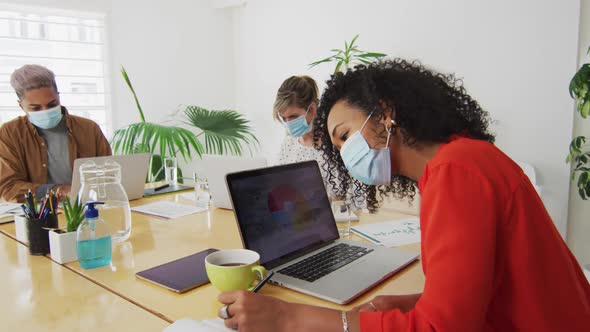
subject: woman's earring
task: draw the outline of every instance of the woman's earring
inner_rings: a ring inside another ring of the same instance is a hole
[[[395,120],[393,119],[389,120],[391,121],[391,125],[389,127],[389,131],[391,135],[395,134],[395,133],[397,129],[397,124]]]

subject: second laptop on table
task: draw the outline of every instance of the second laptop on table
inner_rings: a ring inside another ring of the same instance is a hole
[[[143,196],[148,168],[150,155],[149,153],[137,153],[139,154],[119,155],[85,158],[79,158],[74,161],[70,195],[73,200],[76,197],[80,188],[80,177],[79,170],[81,165],[88,162],[93,162],[99,165],[103,165],[107,160],[111,160],[117,163],[121,166],[121,183],[127,195],[129,200],[141,199]]]

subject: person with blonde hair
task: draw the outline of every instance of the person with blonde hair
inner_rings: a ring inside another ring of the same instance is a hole
[[[98,125],[91,120],[69,114],[66,108],[61,105],[54,73],[41,65],[25,65],[13,72],[10,82],[18,98],[18,105],[26,114],[4,124],[0,128],[0,198],[10,201],[23,201],[25,192],[32,190],[40,199],[49,189],[59,190],[64,194],[69,194],[72,175],[73,161],[78,158],[112,155],[111,147]]]
[[[291,76],[284,81],[278,89],[273,108],[273,117],[278,121],[286,128],[288,134],[283,140],[279,154],[277,164],[286,164],[311,160],[315,160],[318,162],[329,196],[334,197],[344,196],[337,193],[334,188],[337,177],[330,177],[322,152],[317,149],[313,137],[312,123],[317,113],[319,98],[319,91],[316,83],[314,79],[308,76]]]

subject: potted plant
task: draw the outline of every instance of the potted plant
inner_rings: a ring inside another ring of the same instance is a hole
[[[50,250],[52,259],[60,264],[64,264],[75,261],[77,260],[76,239],[76,232],[79,225],[84,218],[84,205],[77,196],[72,206],[70,199],[66,196],[63,206],[64,213],[66,218],[66,229],[56,229],[49,232]]]
[[[571,141],[569,153],[566,160],[567,163],[571,163],[573,167],[571,176],[571,180],[574,181],[577,175],[578,180],[577,183],[578,193],[582,199],[587,200],[590,196],[590,148],[586,145],[587,137],[583,136],[577,136]],[[586,119],[590,114],[590,63],[584,63],[576,73],[572,79],[569,86],[569,90],[571,97],[575,99],[577,105],[576,109],[582,118]]]
[[[588,137],[581,135],[573,138],[570,144],[569,151],[566,162],[572,164],[571,179],[572,183],[577,178],[576,188],[577,187],[579,196],[584,200],[588,200],[590,196],[590,148],[587,143]],[[590,114],[590,63],[584,63],[571,79],[569,87],[570,96],[575,99],[576,105],[576,110],[583,119],[587,119]],[[584,266],[586,276],[590,281],[590,263]],[[586,53],[590,53],[590,47]]]
[[[349,43],[345,41],[344,49],[334,49],[330,50],[335,53],[329,57],[310,63],[308,68],[311,68],[322,63],[329,62],[335,62],[336,64],[334,74],[340,71],[344,71],[352,67],[356,64],[369,64],[380,59],[381,58],[386,56],[386,54],[359,50],[355,43],[359,36],[358,33]]]
[[[217,154],[231,153],[237,155],[242,155],[242,144],[258,143],[248,122],[240,113],[232,110],[212,111],[196,106],[181,105],[175,116],[181,116],[181,124],[189,125],[201,131],[197,135],[190,130],[177,125],[169,125],[147,122],[135,91],[132,85],[126,70],[122,67],[121,72],[126,83],[133,95],[141,121],[116,130],[111,141],[114,153],[119,154],[126,154],[142,152],[148,152],[152,154],[147,182],[153,182],[162,180],[164,176],[163,158],[167,156],[172,157],[179,155],[186,161],[191,161],[193,151],[200,156],[204,153]],[[178,180],[183,178],[180,169],[178,169]],[[201,143],[201,136],[205,144]]]

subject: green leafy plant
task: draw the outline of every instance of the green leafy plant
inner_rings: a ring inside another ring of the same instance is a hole
[[[586,143],[588,137],[582,136],[577,136],[570,142],[569,153],[566,159],[566,163],[572,163],[573,167],[571,176],[571,180],[574,181],[577,174],[577,185],[579,196],[586,201],[590,196],[590,149]],[[569,86],[570,96],[575,99],[577,105],[576,110],[584,120],[590,115],[590,63],[584,63],[576,73],[572,79]],[[590,53],[590,47],[587,52]]]
[[[249,125],[249,121],[244,118],[241,114],[231,110],[226,110],[212,111],[196,106],[187,106],[184,111],[187,120],[185,123],[201,130],[197,137],[204,136],[205,144],[205,152],[208,154],[221,154],[227,152],[236,155],[241,155],[243,152],[243,143],[258,145],[258,141]]]
[[[77,196],[73,206],[70,199],[67,195],[63,204],[63,208],[66,219],[66,232],[75,232],[85,216],[84,215],[85,205],[81,202]]]
[[[111,143],[115,154],[125,154],[145,152],[151,153],[149,182],[157,181],[163,178],[163,157],[168,156],[175,156],[180,155],[186,161],[192,160],[194,151],[199,157],[204,153],[219,154],[230,153],[238,155],[242,153],[242,144],[258,143],[247,120],[241,114],[231,110],[219,111],[212,111],[196,106],[181,106],[181,122],[202,131],[197,134],[186,128],[175,125],[168,126],[163,124],[147,122],[138,98],[127,73],[122,66],[121,73],[126,83],[133,95],[141,121],[115,131]],[[182,179],[180,168],[178,178]],[[200,139],[201,135],[204,141],[204,146]]]
[[[357,64],[363,63],[364,64],[369,64],[381,58],[386,56],[386,54],[373,52],[366,52],[358,49],[355,43],[359,36],[358,33],[349,43],[345,41],[344,49],[333,49],[331,50],[334,54],[329,57],[310,63],[308,68],[311,68],[322,63],[331,62],[336,62],[334,73],[335,74],[341,70],[345,70]]]

